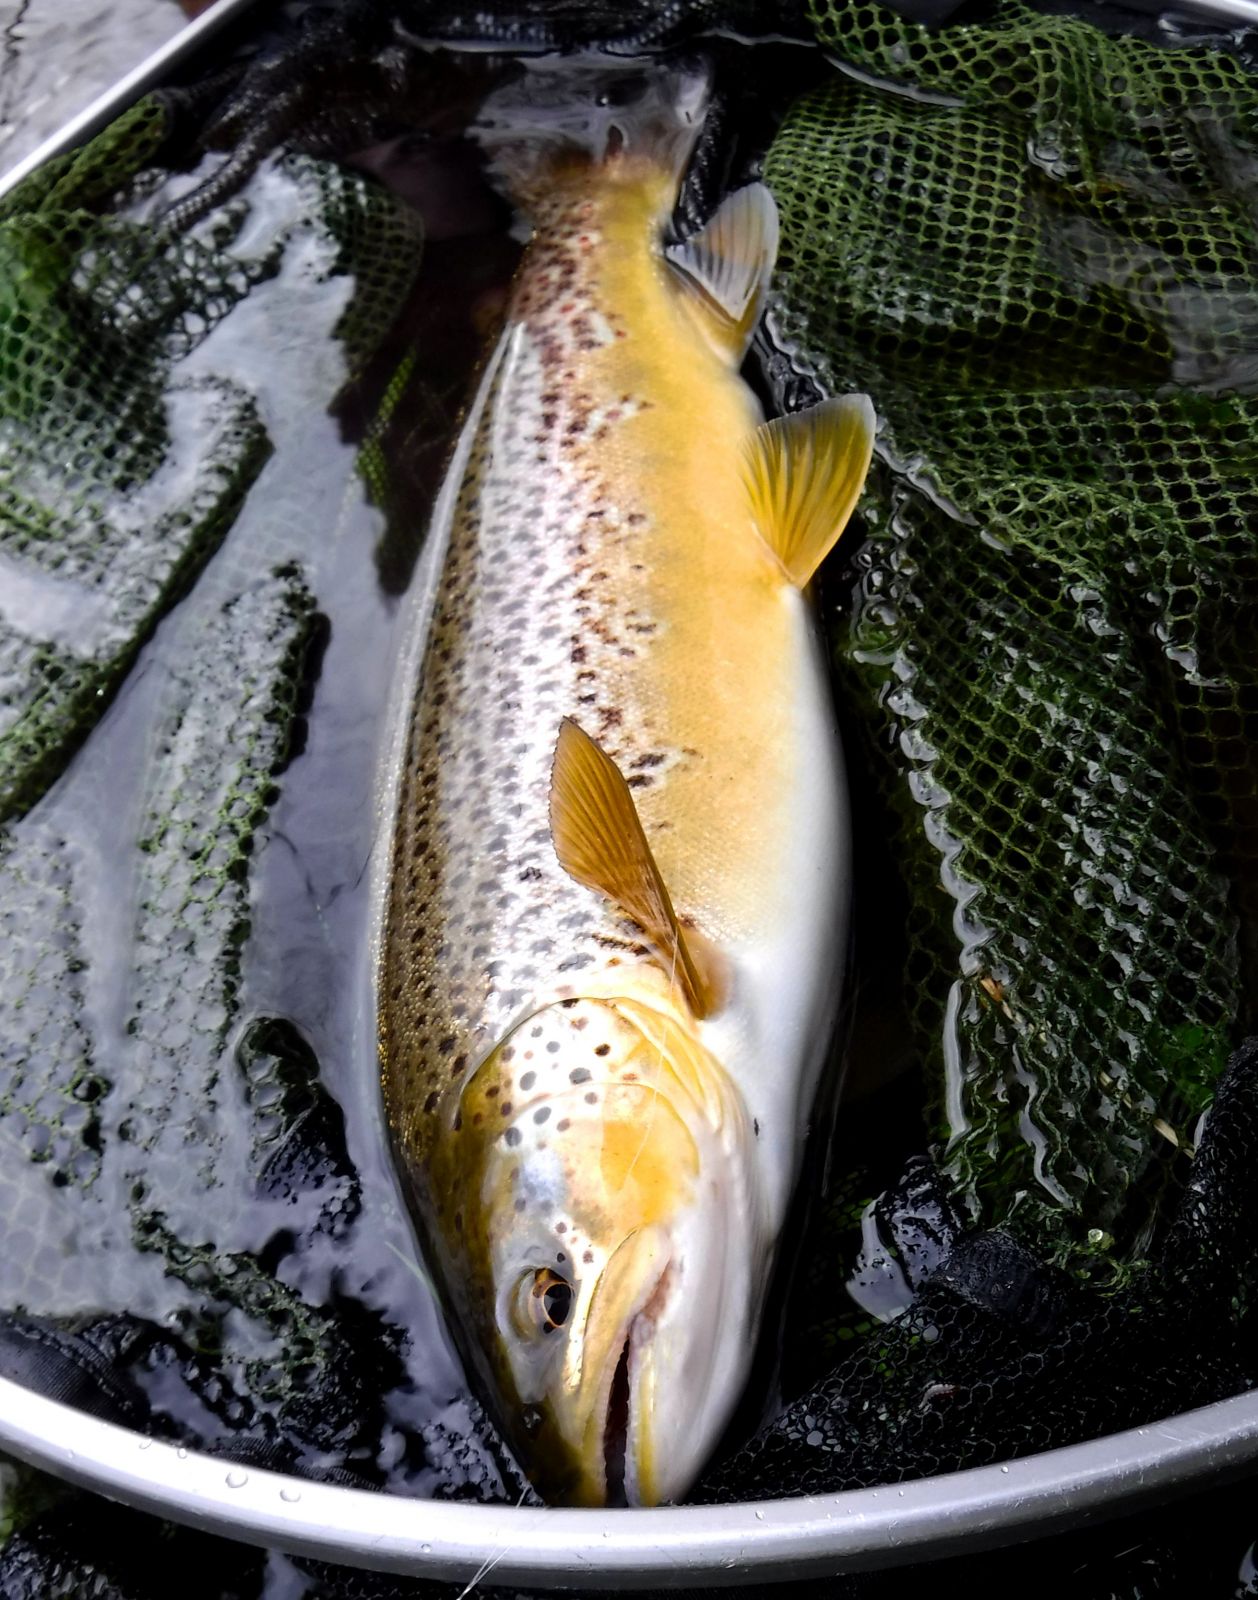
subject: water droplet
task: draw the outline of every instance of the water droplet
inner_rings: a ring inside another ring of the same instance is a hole
[[[141,1440],[140,1441],[138,1447],[141,1451],[147,1450],[152,1447],[153,1440],[146,1438]]]
[[[225,1483],[230,1488],[239,1488],[245,1486],[248,1481],[248,1473],[238,1469],[234,1469],[226,1475]]]
[[[177,1458],[181,1460],[187,1459],[188,1453],[187,1449],[183,1447],[179,1447],[176,1452]]]
[[[1003,1474],[1007,1474],[1010,1470],[1008,1465],[1002,1465],[1000,1470]]]
[[[421,1555],[431,1553],[432,1547],[431,1543],[423,1542],[419,1547]]]
[[[756,1510],[754,1514],[757,1521],[764,1521],[764,1513],[760,1510]]]
[[[284,1486],[280,1492],[280,1499],[288,1503],[296,1503],[300,1501],[301,1497],[301,1489],[290,1486]]]

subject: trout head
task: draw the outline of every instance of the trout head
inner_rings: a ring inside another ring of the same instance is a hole
[[[723,1430],[746,1378],[769,1252],[757,1222],[748,1121],[741,1097],[721,1067],[700,1045],[691,1022],[669,1009],[620,998],[560,1001],[526,1019],[492,1051],[464,1086],[450,1149],[458,1164],[443,1179],[461,1208],[445,1229],[447,1275],[468,1319],[474,1356],[495,1394],[506,1431],[531,1478],[550,1500],[578,1504],[650,1504],[678,1497],[688,1488]]]

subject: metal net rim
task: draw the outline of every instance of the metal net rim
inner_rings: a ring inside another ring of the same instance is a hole
[[[491,1561],[495,1582],[616,1589],[707,1584],[723,1586],[889,1568],[1045,1537],[1102,1518],[1127,1513],[1240,1473],[1258,1458],[1258,1392],[1244,1394],[1146,1426],[994,1465],[844,1493],[722,1505],[598,1510],[467,1504],[409,1499],[242,1467],[95,1418],[0,1377],[0,1451],[132,1507],[234,1539],[370,1570],[465,1582]]]

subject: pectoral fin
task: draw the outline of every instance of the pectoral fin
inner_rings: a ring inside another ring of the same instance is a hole
[[[747,451],[744,474],[756,527],[781,564],[791,582],[803,589],[844,530],[860,494],[872,456],[876,419],[872,404],[866,395],[849,395],[823,402],[807,410],[766,423],[757,430]]]
[[[701,230],[682,244],[666,248],[665,255],[678,270],[680,281],[692,298],[692,305],[706,333],[723,352],[740,362],[756,324],[777,253],[779,229],[777,207],[770,190],[762,183],[754,183],[729,195]]]
[[[718,997],[714,973],[702,970],[707,963],[697,962],[682,932],[626,782],[613,760],[572,719],[563,719],[552,768],[550,803],[551,832],[559,862],[574,879],[610,899],[642,927],[682,986],[695,1016],[704,1017],[716,1008]]]

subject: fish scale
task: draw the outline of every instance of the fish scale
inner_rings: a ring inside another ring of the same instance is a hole
[[[600,458],[616,431],[653,402],[621,386],[623,374],[590,369],[625,330],[600,291],[598,270],[605,234],[593,221],[596,203],[578,192],[539,220],[540,247],[518,280],[501,364],[471,451],[438,595],[400,797],[393,918],[407,926],[409,951],[402,973],[389,956],[391,996],[410,1040],[406,1059],[428,1075],[405,1091],[406,1105],[437,1108],[448,1085],[509,1029],[522,1006],[574,983],[576,973],[651,960],[634,926],[567,877],[554,854],[548,816],[551,760],[561,717],[573,713],[601,739],[639,797],[688,759],[661,725],[647,661],[653,599],[641,576],[654,541],[646,486],[611,485]],[[421,1144],[433,1130],[416,1127]]]

